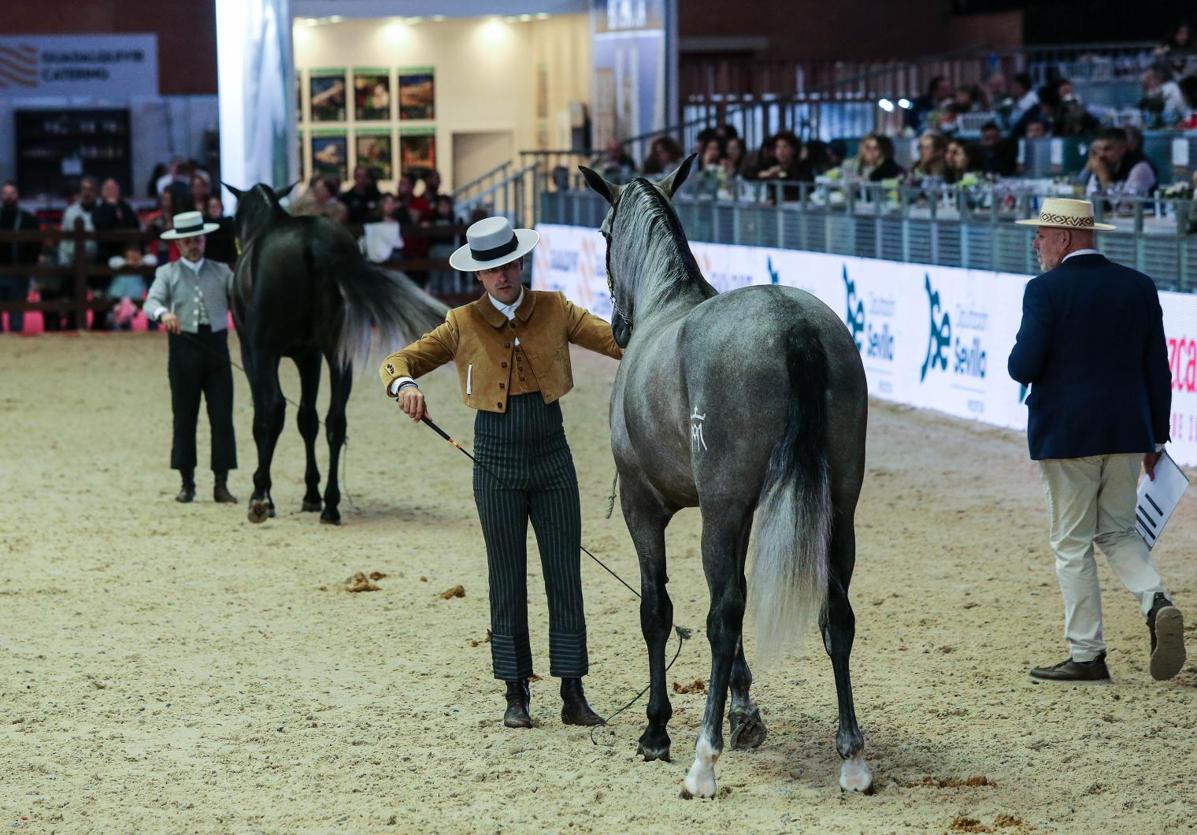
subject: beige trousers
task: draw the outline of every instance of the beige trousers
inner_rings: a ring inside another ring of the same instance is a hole
[[[1057,575],[1064,603],[1064,632],[1073,660],[1088,661],[1107,650],[1102,633],[1101,599],[1094,552],[1095,543],[1105,555],[1109,566],[1137,599],[1144,617],[1150,611],[1155,592],[1165,592],[1162,580],[1151,559],[1151,553],[1135,529],[1136,490],[1142,458],[1142,454],[1117,454],[1070,459],[1051,459],[1039,461],[1047,498],[1051,525],[1050,544],[1055,555]]]

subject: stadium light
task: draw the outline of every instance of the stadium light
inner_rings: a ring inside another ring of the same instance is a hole
[[[899,99],[898,104],[899,107],[906,110],[912,109],[913,105],[911,101],[904,97]]]
[[[878,106],[884,111],[888,113],[893,112],[895,108],[894,103],[887,98],[882,98],[878,100]]]

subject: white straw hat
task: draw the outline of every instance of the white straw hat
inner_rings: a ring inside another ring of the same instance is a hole
[[[164,232],[160,235],[160,239],[174,240],[207,234],[220,228],[218,223],[204,222],[202,214],[197,211],[178,213],[173,216],[173,228]]]
[[[530,229],[513,229],[507,217],[497,216],[477,221],[466,230],[467,244],[460,247],[449,258],[452,269],[469,272],[496,268],[520,258],[532,250],[539,242],[539,233]]]
[[[1087,200],[1058,198],[1048,198],[1043,201],[1038,218],[1016,220],[1016,224],[1068,229],[1105,231],[1114,230],[1116,226],[1094,222],[1093,211],[1093,204]]]

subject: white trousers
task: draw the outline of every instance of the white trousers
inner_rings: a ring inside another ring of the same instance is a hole
[[[1072,659],[1088,662],[1106,650],[1102,629],[1101,599],[1094,552],[1095,543],[1105,555],[1109,565],[1128,590],[1137,597],[1144,617],[1149,613],[1155,593],[1165,591],[1161,578],[1152,561],[1150,551],[1135,529],[1136,490],[1143,455],[1139,454],[1119,454],[1069,459],[1051,459],[1039,461],[1047,498],[1051,525],[1050,544],[1055,555],[1057,575],[1064,603],[1064,631]]]

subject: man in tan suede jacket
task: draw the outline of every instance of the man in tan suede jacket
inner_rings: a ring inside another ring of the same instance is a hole
[[[506,727],[530,728],[528,679],[533,670],[527,623],[526,540],[528,521],[532,522],[540,552],[550,615],[550,674],[561,678],[562,719],[566,724],[593,725],[604,722],[587,704],[580,679],[589,672],[580,570],[581,522],[577,477],[563,428],[559,399],[573,387],[569,342],[617,359],[622,355],[608,323],[566,300],[562,294],[527,290],[522,285],[523,259],[540,240],[535,230],[513,229],[505,217],[492,217],[473,224],[467,231],[467,243],[449,259],[455,269],[474,272],[487,291],[478,301],[449,311],[445,322],[416,342],[385,358],[379,372],[386,389],[407,415],[417,422],[427,415],[426,399],[414,380],[451,360],[455,363],[465,405],[476,410],[474,492],[487,550],[490,589],[492,658],[495,677],[507,683]]]

